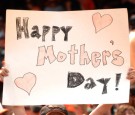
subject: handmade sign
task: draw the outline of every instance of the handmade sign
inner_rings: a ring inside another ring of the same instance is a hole
[[[70,11],[64,12],[31,11],[17,10],[7,10],[6,19],[6,36],[5,59],[8,68],[10,72],[8,77],[4,78],[3,104],[8,105],[21,105],[66,104],[87,104],[110,103],[128,102],[129,96],[129,81],[125,79],[129,66],[129,61],[130,53],[129,55],[128,24],[127,9],[107,9],[105,10]]]

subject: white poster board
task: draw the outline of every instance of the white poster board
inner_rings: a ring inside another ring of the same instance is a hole
[[[129,42],[128,37],[129,33],[128,28],[128,18],[126,9],[107,9],[105,10],[78,11],[60,12],[34,11],[12,10],[7,10],[6,19],[6,37],[5,60],[7,64],[7,68],[10,70],[9,76],[4,79],[3,105],[30,105],[53,104],[86,104],[109,103],[113,103],[128,102],[129,96],[129,81],[125,79],[129,66]]]

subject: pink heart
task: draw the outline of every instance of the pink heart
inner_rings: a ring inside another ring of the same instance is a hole
[[[108,26],[112,23],[113,19],[109,14],[104,14],[102,17],[100,13],[95,13],[92,17],[92,18],[95,28],[96,33],[101,30]]]
[[[30,95],[30,93],[33,87],[35,86],[36,82],[36,75],[32,73],[28,72],[30,73],[23,74],[25,75],[23,77],[19,77],[14,80],[16,86],[21,89],[25,91]]]

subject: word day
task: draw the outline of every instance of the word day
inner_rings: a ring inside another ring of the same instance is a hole
[[[70,88],[75,88],[83,84],[85,80],[84,76],[80,73],[78,72],[68,72],[68,80],[67,87]],[[107,85],[111,78],[99,78],[101,79],[97,79],[96,81],[101,83],[103,86],[102,94],[107,94]],[[84,86],[84,88],[88,90],[88,89],[92,89],[97,86],[96,83],[93,78],[90,77],[86,79],[86,83],[87,82]],[[121,78],[121,73],[116,73],[116,86],[115,90],[118,90],[118,87],[117,87]]]

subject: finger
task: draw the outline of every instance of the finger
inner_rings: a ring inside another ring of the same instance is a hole
[[[7,73],[9,73],[9,70],[4,67],[2,67],[2,70]]]
[[[133,67],[131,67],[127,70],[130,71],[135,70]]]
[[[7,63],[4,62],[6,61],[2,61],[2,63],[3,67],[7,68]]]
[[[8,73],[4,71],[0,74],[4,77],[9,75],[8,74]]]
[[[3,76],[1,77],[8,76],[8,70],[7,70],[4,68],[3,67],[0,71],[0,75]]]
[[[133,71],[129,73],[128,72],[127,76],[134,76],[135,78],[135,71]]]
[[[129,72],[128,70],[127,76],[130,76],[132,74],[133,75],[134,74],[135,76],[135,70],[130,70]]]
[[[128,75],[126,78],[129,79],[135,79],[135,75],[133,74]]]
[[[129,75],[131,76],[127,76],[127,78],[130,82],[130,86],[131,85],[135,84],[135,76],[133,75]]]
[[[134,75],[135,75],[135,71],[131,71],[133,72],[129,72],[127,75],[127,76]]]
[[[3,72],[1,72],[1,77],[5,77],[7,75]]]

